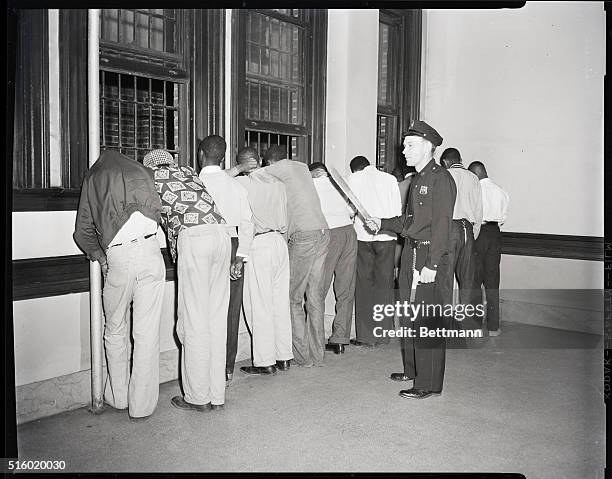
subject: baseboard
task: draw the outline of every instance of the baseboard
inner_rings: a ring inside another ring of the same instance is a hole
[[[564,306],[558,306],[547,304],[541,304],[512,300],[508,300],[500,299],[500,323],[503,331],[503,322],[519,323],[531,325],[599,335],[603,335],[603,313],[592,309],[572,308]]]

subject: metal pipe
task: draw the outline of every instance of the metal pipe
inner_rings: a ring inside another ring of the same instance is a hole
[[[98,261],[90,262],[90,330],[91,352],[91,389],[92,399],[90,412],[97,414],[103,412],[103,327],[101,270]],[[89,164],[91,166],[97,161],[100,152],[99,109],[99,44],[100,10],[91,8],[88,12],[88,129]]]

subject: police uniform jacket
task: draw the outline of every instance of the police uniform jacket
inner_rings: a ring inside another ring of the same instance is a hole
[[[436,270],[442,256],[449,253],[451,229],[454,205],[457,192],[455,183],[448,171],[439,165],[432,159],[421,171],[414,176],[410,188],[406,213],[402,216],[392,218],[382,219],[380,230],[392,231],[406,238],[420,242],[429,242],[428,254],[424,264],[428,269]]]

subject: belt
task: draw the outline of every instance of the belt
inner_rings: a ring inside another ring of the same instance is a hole
[[[485,221],[481,224],[486,225],[497,225],[500,224],[496,221]]]
[[[140,239],[147,239],[157,235],[155,234],[157,233],[152,233],[142,237],[138,237],[131,240],[127,242],[117,244],[110,246],[109,245],[109,249],[116,246],[119,246],[130,243],[134,243],[138,241]]]
[[[472,226],[472,222],[471,222],[465,218],[460,218],[462,219],[453,219],[453,222],[457,222],[463,224],[463,226]]]
[[[279,230],[268,230],[270,231],[259,232],[254,234],[254,236],[265,235],[263,234],[273,233],[277,233],[281,234],[283,233]]]
[[[422,246],[431,244],[431,241],[429,240],[410,240],[410,245],[414,248],[416,249]]]

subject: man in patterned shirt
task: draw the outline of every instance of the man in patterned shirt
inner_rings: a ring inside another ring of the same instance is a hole
[[[164,150],[154,150],[144,157],[143,164],[153,170],[156,189],[160,197],[162,206],[162,225],[168,237],[172,259],[178,263],[178,311],[177,334],[182,344],[182,363],[181,372],[184,397],[176,396],[172,398],[172,405],[181,409],[204,411],[223,407],[225,398],[226,317],[229,301],[230,263],[230,239],[225,222],[196,172],[191,167],[177,165],[170,153]]]

